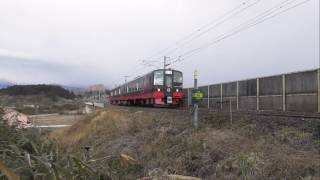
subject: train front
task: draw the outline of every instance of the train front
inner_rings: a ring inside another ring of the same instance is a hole
[[[160,70],[155,70],[153,74],[154,76],[154,91],[153,95],[154,99],[154,105],[157,106],[166,106],[177,107],[181,105],[182,105],[183,95],[182,91],[183,85],[183,76],[182,72],[174,70],[168,69],[164,70],[162,69]]]

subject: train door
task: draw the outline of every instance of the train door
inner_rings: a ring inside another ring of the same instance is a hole
[[[164,90],[165,88],[166,103],[168,104],[172,104],[172,94],[173,84],[172,79],[173,81],[172,77],[173,79],[172,75],[173,76],[172,70],[165,70],[165,76],[164,83],[165,81],[165,86]]]

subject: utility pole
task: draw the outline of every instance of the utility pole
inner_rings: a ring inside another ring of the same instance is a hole
[[[170,63],[167,63],[167,58],[169,57],[164,56],[164,65],[163,63],[164,67],[164,71],[166,68],[166,67],[170,65]]]
[[[125,84],[127,82],[127,78],[130,76],[125,75],[127,76],[123,76],[125,80]]]
[[[197,130],[198,126],[198,101],[195,101],[194,104],[194,126]],[[198,77],[198,72],[196,69],[194,72],[194,90],[197,91],[198,89],[198,83],[197,85]]]

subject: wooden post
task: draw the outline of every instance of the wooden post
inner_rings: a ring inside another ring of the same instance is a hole
[[[282,106],[283,104],[282,109],[284,113],[286,110],[286,77],[284,73],[282,76]]]
[[[256,110],[259,111],[260,110],[260,106],[259,95],[260,95],[259,88],[259,78],[256,79],[257,83],[256,81],[257,87],[256,86],[257,91],[256,94],[257,92],[256,97],[257,97],[256,102],[257,105]]]
[[[239,109],[239,81],[237,81],[236,84],[236,108],[238,112]]]
[[[210,85],[208,85],[208,91],[207,89],[208,93],[207,91],[208,104],[208,110],[210,107]]]

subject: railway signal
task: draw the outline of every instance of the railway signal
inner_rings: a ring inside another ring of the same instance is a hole
[[[192,98],[193,102],[198,102],[202,100],[204,95],[203,96],[203,92],[199,91],[201,90],[196,89],[194,90],[193,90],[192,94]]]

